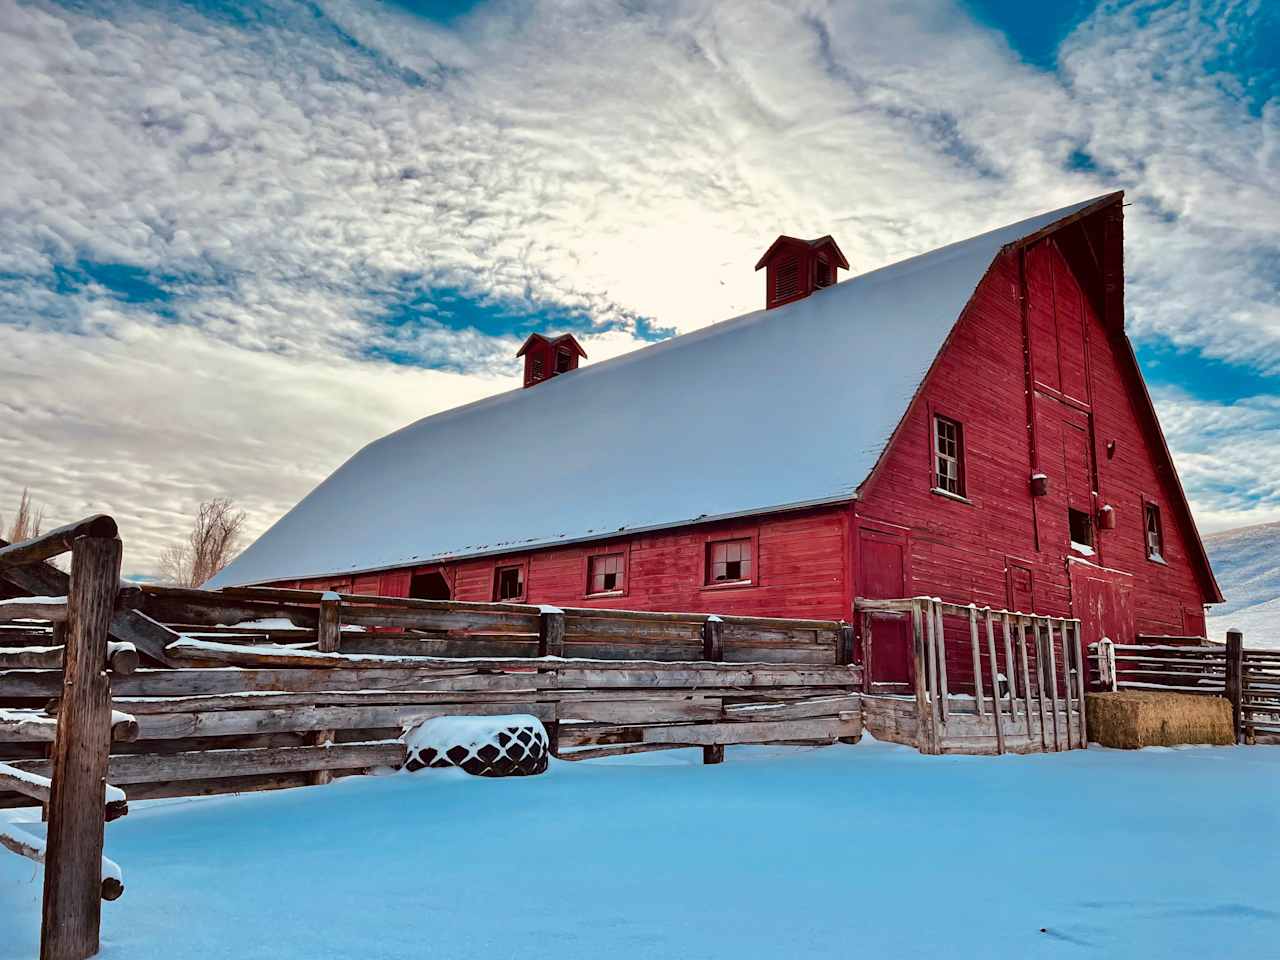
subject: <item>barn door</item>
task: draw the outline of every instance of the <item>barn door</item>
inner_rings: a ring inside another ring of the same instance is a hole
[[[1081,620],[1082,641],[1087,647],[1105,637],[1118,644],[1133,644],[1136,636],[1132,599],[1132,576],[1121,572],[1097,567],[1091,564],[1073,561],[1069,563],[1072,613]]]
[[[857,575],[859,595],[871,599],[896,599],[908,596],[907,558],[908,543],[905,531],[871,528],[863,525],[858,532]],[[909,618],[872,614],[870,663],[865,665],[871,683],[899,685],[909,688],[914,681],[911,628]]]

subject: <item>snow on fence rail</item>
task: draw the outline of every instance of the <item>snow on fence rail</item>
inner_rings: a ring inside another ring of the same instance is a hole
[[[324,782],[333,776],[404,763],[403,730],[436,716],[529,714],[545,722],[561,757],[574,758],[700,745],[708,762],[719,762],[725,744],[855,739],[861,734],[861,670],[852,661],[852,631],[837,621],[737,617],[417,600],[260,588],[207,591],[148,586],[122,588],[111,633],[135,643],[148,665],[112,679],[112,706],[136,718],[137,739],[113,748],[107,775],[134,799],[262,789]],[[58,713],[61,680],[54,669],[0,670],[0,705],[42,715]],[[6,742],[0,733],[0,755],[15,769],[42,774],[48,767],[32,737]],[[43,642],[28,630],[27,643]]]

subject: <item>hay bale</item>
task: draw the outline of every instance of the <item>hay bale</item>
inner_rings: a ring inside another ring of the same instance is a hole
[[[1089,739],[1105,746],[1126,749],[1136,749],[1149,746],[1171,746],[1185,744],[1206,744],[1229,745],[1234,743],[1231,704],[1222,697],[1158,691],[1119,691],[1086,694],[1086,704]]]

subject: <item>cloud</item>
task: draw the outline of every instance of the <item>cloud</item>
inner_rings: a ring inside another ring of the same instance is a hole
[[[21,414],[23,426],[0,430],[0,447],[39,451],[0,465],[0,494],[28,483],[62,517],[92,501],[138,521],[137,564],[144,565],[202,494],[238,495],[264,525],[363,442],[420,414],[513,383],[516,331],[492,333],[445,323],[430,291],[592,320],[583,337],[593,360],[627,350],[643,322],[684,331],[760,306],[762,279],[749,269],[776,233],[835,234],[858,272],[1118,186],[1128,189],[1128,301],[1135,335],[1272,372],[1280,371],[1278,103],[1228,72],[1250,35],[1250,5],[1105,4],[1064,42],[1056,74],[1023,64],[1002,38],[947,3],[669,0],[651,5],[555,0],[486,2],[447,27],[381,4],[351,0],[196,7],[126,4],[0,3],[0,368],[0,409]],[[1188,434],[1180,449],[1193,499],[1217,520],[1266,510],[1260,487],[1221,495]],[[1236,439],[1264,464],[1265,446],[1243,432],[1266,426],[1247,409]],[[387,356],[440,370],[406,370],[378,360]]]
[[[423,416],[515,386],[512,380],[335,359],[331,361],[290,359],[227,345],[186,327],[158,327],[126,316],[113,317],[111,338],[90,338],[64,333],[0,330],[0,381],[7,387],[0,395],[0,491],[13,492],[0,502],[0,511],[10,513],[22,486],[30,485],[35,499],[48,506],[50,519],[64,521],[101,511],[117,516],[126,548],[126,572],[150,573],[162,548],[185,535],[197,504],[213,496],[232,495],[248,513],[251,536],[256,536],[364,443]]]
[[[1264,395],[1242,399],[1232,403],[1217,403],[1191,397],[1174,388],[1165,388],[1153,394],[1182,482],[1187,489],[1197,521],[1204,532],[1280,520],[1280,475],[1277,471],[1276,439],[1280,434],[1280,396]]]

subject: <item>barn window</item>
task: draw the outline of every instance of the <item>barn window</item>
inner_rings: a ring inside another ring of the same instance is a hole
[[[624,561],[622,552],[592,556],[588,561],[588,584],[587,593],[598,594],[621,592],[624,587]]]
[[[1146,554],[1149,559],[1159,562],[1164,562],[1164,548],[1162,526],[1159,505],[1148,502],[1144,505]]]
[[[565,348],[558,348],[556,355],[556,374],[567,372],[571,369],[572,359],[570,351]]]
[[[444,576],[438,570],[424,573],[413,573],[410,583],[409,597],[417,599],[440,600],[451,600],[451,593],[449,585]]]
[[[748,538],[709,542],[707,546],[707,583],[712,584],[721,583],[750,582],[752,578],[752,541]]]
[[[524,598],[524,568],[520,564],[512,566],[500,566],[495,569],[495,586],[494,597],[496,601],[519,600]]]
[[[960,423],[940,415],[934,415],[934,439],[935,469],[934,486],[936,490],[962,497],[965,495],[963,468],[963,430]]]
[[[534,357],[531,362],[531,378],[538,381],[544,377],[544,363],[541,357]]]
[[[794,256],[778,263],[775,274],[774,300],[783,299],[797,294],[800,289],[800,266],[799,259]]]
[[[832,285],[832,274],[830,264],[826,258],[819,256],[816,261],[815,270],[815,287],[822,288]]]
[[[1087,552],[1091,552],[1094,542],[1093,526],[1090,514],[1086,511],[1069,508],[1069,529],[1071,542],[1076,548],[1085,547]]]

